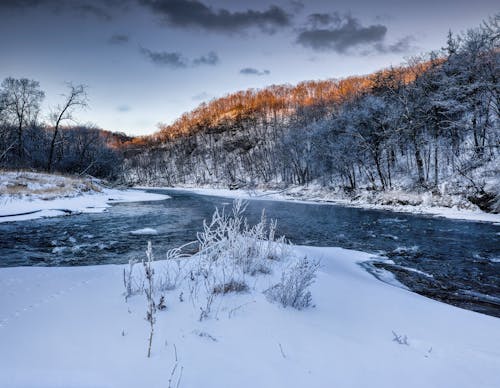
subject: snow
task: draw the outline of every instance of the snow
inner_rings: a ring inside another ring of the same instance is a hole
[[[110,203],[163,200],[170,197],[164,195],[129,189],[125,190],[106,188],[100,180],[83,179],[49,174],[18,172],[1,172],[0,177],[0,222],[19,221],[78,213],[95,213],[102,212],[111,206]]]
[[[315,307],[299,311],[270,303],[252,285],[249,293],[222,295],[216,316],[198,322],[199,311],[185,294],[184,302],[179,301],[178,290],[166,293],[167,310],[158,312],[151,359],[146,358],[148,331],[148,324],[145,320],[146,302],[143,295],[132,296],[126,304],[123,296],[122,271],[124,266],[111,265],[80,267],[21,267],[0,269],[0,386],[12,388],[47,387],[168,387],[171,374],[174,387],[181,373],[180,387],[402,387],[476,387],[500,387],[500,320],[438,302],[379,281],[357,264],[371,259],[369,254],[337,248],[293,247],[297,255],[321,260],[322,268],[311,290]],[[407,336],[408,345],[395,343],[393,332],[402,337]]]
[[[452,219],[487,222],[500,223],[500,214],[487,213],[477,209],[471,209],[459,208],[456,206],[451,207],[437,206],[431,204],[413,205],[392,205],[376,203],[370,203],[365,199],[355,200],[341,199],[334,195],[329,194],[327,190],[322,190],[311,193],[307,193],[303,188],[296,191],[284,190],[245,190],[243,189],[233,190],[217,188],[195,187],[162,187],[163,189],[185,191],[189,191],[197,194],[204,195],[257,200],[265,200],[292,201],[302,203],[333,204],[371,209],[386,210],[419,214],[425,214]],[[148,188],[143,186],[137,188]]]

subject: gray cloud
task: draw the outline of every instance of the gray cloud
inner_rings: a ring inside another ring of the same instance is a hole
[[[392,53],[396,54],[401,53],[407,53],[415,48],[412,43],[416,40],[411,36],[407,36],[401,39],[400,39],[394,43],[388,44],[382,43],[378,43],[374,45],[374,49],[379,53]]]
[[[108,43],[114,45],[122,45],[128,43],[130,40],[129,36],[124,34],[114,34],[108,39]]]
[[[288,26],[291,22],[291,16],[280,7],[272,5],[265,11],[249,10],[232,12],[226,9],[214,9],[197,0],[140,0],[140,3],[148,7],[154,12],[163,16],[166,22],[173,26],[184,27],[199,28],[212,31],[224,32],[228,33],[241,31],[253,27],[257,27],[266,32],[274,32],[273,28]]]
[[[162,51],[158,52],[152,51],[146,48],[141,48],[140,50],[142,54],[148,58],[149,60],[155,64],[172,68],[186,68],[188,65],[187,61],[180,53],[176,52],[170,52]]]
[[[203,55],[193,60],[193,65],[197,66],[200,65],[209,65],[213,66],[218,64],[219,62],[219,58],[217,54],[213,50],[206,55]]]
[[[240,70],[239,73],[245,75],[253,75],[258,76],[269,75],[271,71],[267,70],[261,70],[263,71],[254,68],[248,67]]]
[[[92,16],[104,21],[112,20],[117,11],[130,11],[132,6],[137,4],[149,9],[164,19],[169,25],[177,27],[198,28],[206,30],[229,33],[240,32],[253,27],[258,28],[267,33],[273,33],[277,28],[291,25],[292,16],[282,8],[271,4],[265,11],[248,9],[244,11],[231,11],[223,8],[218,9],[206,4],[201,0],[0,0],[0,8],[6,8],[19,9],[41,7],[57,12],[70,12],[82,16]]]
[[[196,95],[192,96],[192,100],[196,101],[200,101],[207,100],[213,97],[208,93],[206,92],[202,92]]]
[[[302,11],[303,10],[305,6],[303,2],[295,0],[290,0],[292,1],[289,1],[291,7],[294,13],[298,13]]]
[[[190,66],[200,66],[205,65],[214,66],[219,63],[219,57],[214,51],[210,51],[209,53],[196,58],[192,60],[184,57],[181,53],[177,52],[157,51],[153,51],[146,48],[140,47],[140,52],[152,62],[158,65],[173,68],[186,68]]]
[[[44,0],[3,0],[1,1],[0,2],[0,8],[25,8],[32,7],[44,4],[52,3],[52,1]]]
[[[121,105],[116,108],[117,110],[118,111],[124,113],[128,112],[132,110],[130,106],[125,104],[123,105]]]
[[[367,26],[363,26],[359,20],[349,15],[343,16],[335,14],[312,14],[309,18],[309,23],[306,28],[299,32],[296,42],[300,45],[320,51],[325,51],[329,50],[341,53],[347,53],[350,49],[365,45],[382,44],[387,32],[387,26],[380,24]]]
[[[86,16],[93,16],[104,21],[110,21],[112,18],[111,14],[107,11],[100,7],[90,3],[81,3],[83,4],[78,4],[73,7],[73,11],[81,15]]]
[[[311,27],[315,28],[321,26],[325,26],[333,23],[337,24],[341,23],[342,20],[340,16],[336,13],[331,14],[327,13],[313,13],[308,16],[308,21]]]
[[[29,8],[43,7],[48,10],[58,13],[61,12],[72,13],[81,16],[90,16],[105,21],[111,21],[114,13],[118,10],[122,11],[127,9],[130,0],[126,0],[122,1],[118,0],[0,0],[0,8],[22,9]]]

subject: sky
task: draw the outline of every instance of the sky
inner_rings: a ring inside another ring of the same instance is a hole
[[[131,135],[143,135],[155,132],[159,123],[171,123],[178,117],[203,102],[238,90],[311,80],[337,78],[365,74],[394,65],[401,64],[410,57],[443,47],[449,30],[458,33],[476,26],[500,10],[496,0],[361,0],[311,1],[267,0],[240,1],[220,0],[0,0],[0,80],[9,77],[35,79],[46,93],[42,117],[63,100],[69,82],[87,87],[89,107],[74,114],[78,123],[92,123],[104,129],[124,132]]]

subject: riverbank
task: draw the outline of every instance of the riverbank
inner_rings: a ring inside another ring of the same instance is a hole
[[[217,315],[199,323],[199,314],[186,293],[180,297],[181,290],[166,292],[166,310],[158,312],[151,358],[146,357],[148,329],[145,298],[142,294],[123,300],[123,265],[55,268],[23,267],[0,269],[0,369],[0,386],[12,388],[49,387],[162,387],[175,386],[180,378],[179,387],[333,387],[455,387],[497,387],[499,383],[500,353],[497,345],[500,341],[500,319],[446,305],[378,281],[357,264],[370,258],[369,254],[337,248],[293,247],[297,255],[321,260],[322,266],[311,289],[314,306],[300,311],[270,303],[253,285],[248,292],[223,296],[217,307]]]
[[[166,195],[156,194],[138,190],[125,190],[107,187],[103,181],[93,178],[84,178],[51,174],[27,172],[0,172],[0,222],[21,221],[39,218],[84,213],[96,213],[104,211],[114,202],[125,202],[150,201],[168,199]]]
[[[426,196],[418,196],[396,191],[384,193],[383,198],[378,201],[383,203],[374,203],[366,196],[354,200],[343,197],[329,190],[317,188],[297,187],[281,190],[254,189],[250,190],[244,189],[233,190],[221,188],[186,186],[178,187],[152,187],[141,186],[137,188],[146,189],[159,188],[173,190],[189,191],[197,194],[256,200],[270,200],[291,201],[322,204],[335,204],[370,209],[388,210],[398,212],[403,212],[417,214],[427,214],[445,218],[496,223],[500,223],[500,214],[486,213],[473,204],[461,205],[459,199],[448,198],[448,206],[437,205],[437,202]]]

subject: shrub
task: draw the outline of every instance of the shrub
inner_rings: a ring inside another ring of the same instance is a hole
[[[138,260],[130,259],[128,268],[123,268],[123,280],[125,291],[125,298],[126,300],[134,294],[142,292],[143,286],[142,281],[138,281],[134,275],[134,267],[138,262]]]
[[[278,302],[284,307],[290,306],[299,310],[310,306],[312,301],[311,292],[307,289],[314,283],[316,276],[316,272],[319,267],[319,262],[312,262],[305,257],[292,266],[283,270],[281,277],[281,281],[264,292],[268,299],[272,302]]]

